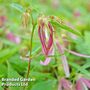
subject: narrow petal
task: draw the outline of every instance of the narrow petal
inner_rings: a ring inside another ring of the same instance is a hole
[[[76,90],[82,90],[82,86],[83,86],[80,79],[76,82]]]
[[[71,90],[72,86],[71,82],[63,78],[59,81],[58,90]]]
[[[46,58],[44,62],[42,61],[40,61],[41,66],[42,65],[46,65],[45,66],[49,64],[51,60],[51,57],[47,57]],[[53,47],[52,47],[48,54],[48,56],[50,55],[54,55],[54,51]]]
[[[88,90],[88,88],[85,83],[82,82],[84,90]]]
[[[53,28],[49,22],[48,25],[48,26],[50,30],[50,36],[48,42],[48,48],[50,48],[52,46],[53,42]]]
[[[41,30],[42,32],[40,25],[38,31],[39,36],[42,46],[42,50],[45,55],[47,54],[46,45],[45,44],[44,35],[42,35]]]
[[[62,55],[61,58],[63,66],[65,73],[66,77],[69,77],[70,75],[69,67],[66,56],[64,55]]]
[[[76,90],[88,90],[88,87],[90,90],[90,80],[89,80],[85,78],[81,78],[77,81],[76,86]]]
[[[21,40],[19,37],[15,37],[14,40],[16,44],[18,44],[22,41]]]
[[[60,54],[64,54],[64,47],[60,44],[58,40],[56,40],[56,44]]]
[[[46,36],[45,32],[44,28],[45,30],[45,25],[43,24],[40,25],[42,26],[39,26],[38,32],[42,46],[42,50],[45,55],[47,56],[53,44],[53,32],[51,24],[49,22],[48,26],[50,31],[49,37],[47,38],[49,38],[47,43],[46,40],[47,36]]]
[[[11,41],[17,44],[18,44],[22,41],[21,40],[18,36],[15,36],[12,32],[8,32],[6,35],[6,38]]]
[[[58,86],[58,90],[62,90],[62,86],[63,86],[61,82],[61,81],[60,79]]]
[[[90,80],[83,78],[83,82],[85,83],[88,88],[90,88]]]
[[[41,66],[42,65],[46,65],[45,66],[49,64],[51,60],[50,56],[49,58],[48,56],[44,62],[42,61],[40,61]]]
[[[66,49],[64,50],[66,50],[70,53],[77,56],[86,58],[90,58],[90,56],[88,55],[77,53],[77,52]]]
[[[50,49],[53,43],[53,34],[50,34],[49,40],[48,43],[48,49]]]
[[[13,33],[9,32],[6,34],[7,39],[11,41],[14,41],[14,37]]]
[[[70,75],[69,67],[68,64],[67,59],[65,55],[62,55],[61,58],[63,66],[65,73],[66,77],[69,77]],[[58,40],[56,40],[56,44],[60,54],[64,54],[64,47],[60,44]]]

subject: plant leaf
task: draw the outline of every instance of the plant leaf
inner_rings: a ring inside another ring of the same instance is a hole
[[[31,90],[56,90],[54,88],[56,81],[56,80],[51,81],[53,80],[47,80],[49,81],[43,81],[39,82],[34,85],[33,86]]]
[[[76,35],[81,36],[82,36],[80,32],[71,28],[68,26],[64,24],[61,24],[55,21],[51,21],[52,24],[63,29]]]
[[[23,7],[19,4],[15,3],[13,3],[9,5],[11,6],[11,7],[16,9],[17,10],[22,13],[23,12],[25,11]]]

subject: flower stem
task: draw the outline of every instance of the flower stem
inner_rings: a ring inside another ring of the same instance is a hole
[[[33,37],[35,26],[36,25],[34,25],[32,30],[30,43],[30,56],[28,64],[28,70],[26,78],[27,78],[29,77],[30,69],[31,64],[30,66],[31,62],[32,52],[32,47]]]
[[[26,76],[27,80],[28,78],[30,73],[31,61],[32,53],[32,49],[33,37],[34,32],[36,24],[34,24],[32,30],[30,42],[30,57],[28,63],[28,70]],[[25,86],[24,89],[25,90],[26,90]]]

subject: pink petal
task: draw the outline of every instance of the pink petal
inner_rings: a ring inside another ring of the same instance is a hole
[[[62,55],[61,58],[63,66],[65,73],[66,77],[69,77],[70,75],[69,67],[66,56],[64,55]]]
[[[64,54],[64,47],[60,44],[58,40],[56,40],[56,44],[60,54]]]
[[[42,50],[45,55],[47,56],[50,49],[53,43],[53,32],[52,27],[50,23],[48,23],[48,28],[49,26],[50,33],[48,41],[48,44],[46,41],[46,37],[44,27],[46,25],[42,24],[40,25],[42,26],[39,26],[38,32],[42,46]]]
[[[50,56],[48,59],[48,56],[44,62],[42,61],[40,61],[41,66],[42,65],[46,65],[45,66],[49,64],[51,60]]]
[[[90,88],[90,80],[83,78],[83,82],[85,83],[88,88]]]
[[[8,40],[13,41],[14,41],[14,37],[13,33],[9,32],[9,34],[8,32],[6,36]]]
[[[38,31],[38,32],[42,46],[42,50],[45,55],[47,55],[47,52],[45,43],[44,36],[45,38],[44,33],[42,36],[41,30],[42,32],[40,25]]]
[[[50,48],[52,46],[53,42],[53,29],[50,23],[48,23],[48,26],[50,30],[50,36],[48,42],[48,47]]]
[[[77,81],[76,86],[76,90],[83,90],[85,88],[90,88],[90,80],[84,78],[81,78]]]
[[[73,15],[76,17],[82,16],[81,15],[80,11],[74,11]]]
[[[21,39],[13,34],[12,32],[8,32],[6,35],[7,39],[17,44],[19,44],[21,41]]]
[[[81,80],[78,80],[76,84],[76,90],[82,90],[82,87],[83,85]]]
[[[51,57],[47,57],[46,58],[44,62],[42,61],[40,61],[41,66],[42,65],[46,65],[45,66],[49,64],[51,60]],[[48,54],[48,56],[50,55],[54,55],[54,51],[53,47],[52,47]]]
[[[69,77],[70,75],[70,73],[68,63],[65,55],[62,55],[61,58],[64,69],[66,77]],[[56,44],[58,49],[61,54],[64,54],[64,47],[60,44],[58,40],[56,40]]]
[[[63,78],[59,81],[59,83],[58,90],[64,90],[62,89],[66,90],[65,89],[71,90],[72,86],[71,82]]]
[[[53,39],[53,31],[52,27],[50,23],[48,23],[48,25],[50,32],[48,41],[47,43],[46,39],[47,35],[46,37],[45,32],[44,28],[45,30],[44,26],[45,27],[44,23],[41,23],[41,24],[38,29],[38,32],[42,46],[42,51],[45,56],[46,56],[46,60],[44,62],[42,61],[39,62],[43,65],[45,65],[49,64],[49,63],[51,60],[51,58],[47,56],[52,55],[53,49],[52,51]]]
[[[77,56],[88,58],[90,58],[90,56],[88,55],[77,53],[77,52],[66,49],[64,50],[66,50],[70,53]]]
[[[18,44],[21,42],[21,39],[18,37],[13,38],[15,39],[15,43]]]

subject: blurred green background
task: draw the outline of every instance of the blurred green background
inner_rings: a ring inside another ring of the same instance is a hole
[[[26,18],[30,21],[26,21],[28,22],[27,28],[23,27],[23,23],[24,13],[26,13],[27,10],[33,10],[32,14],[32,18],[33,16],[35,22],[37,22],[37,19],[40,14],[57,16],[69,26],[72,28],[74,28],[80,32],[83,36],[83,38],[79,37],[77,37],[77,38],[70,33],[68,33],[69,35],[68,39],[70,44],[70,49],[74,50],[80,53],[90,55],[90,0],[0,0],[0,80],[2,77],[6,78],[10,78],[25,77],[27,70],[28,63],[26,59],[22,59],[19,57],[23,56],[23,58],[26,54],[28,55],[29,54],[31,30],[32,28],[31,20],[29,16]],[[39,41],[38,32],[37,26],[36,24],[35,31],[33,41],[33,50],[32,52],[35,57],[32,60],[31,65],[30,76],[28,77],[35,79],[35,81],[30,82],[28,87],[26,87],[26,90],[57,90],[58,82],[58,78],[65,77],[64,72],[61,65],[61,62],[59,61],[60,57],[54,58],[53,56],[52,60],[48,66],[44,66],[40,65],[40,60],[44,60],[45,57],[41,54],[40,55],[41,48],[40,39]],[[74,83],[78,76],[81,75],[90,78],[90,59],[78,57],[70,54],[68,53],[66,53],[71,70],[71,73],[70,80]],[[7,38],[7,34],[8,32],[12,32],[16,37],[19,37],[20,41],[20,43],[18,44]],[[0,86],[0,90],[23,90],[23,87],[4,87],[4,88]],[[66,31],[62,31],[66,34],[67,33]],[[0,81],[0,85],[2,83],[1,79]],[[3,20],[2,18],[3,16]]]

